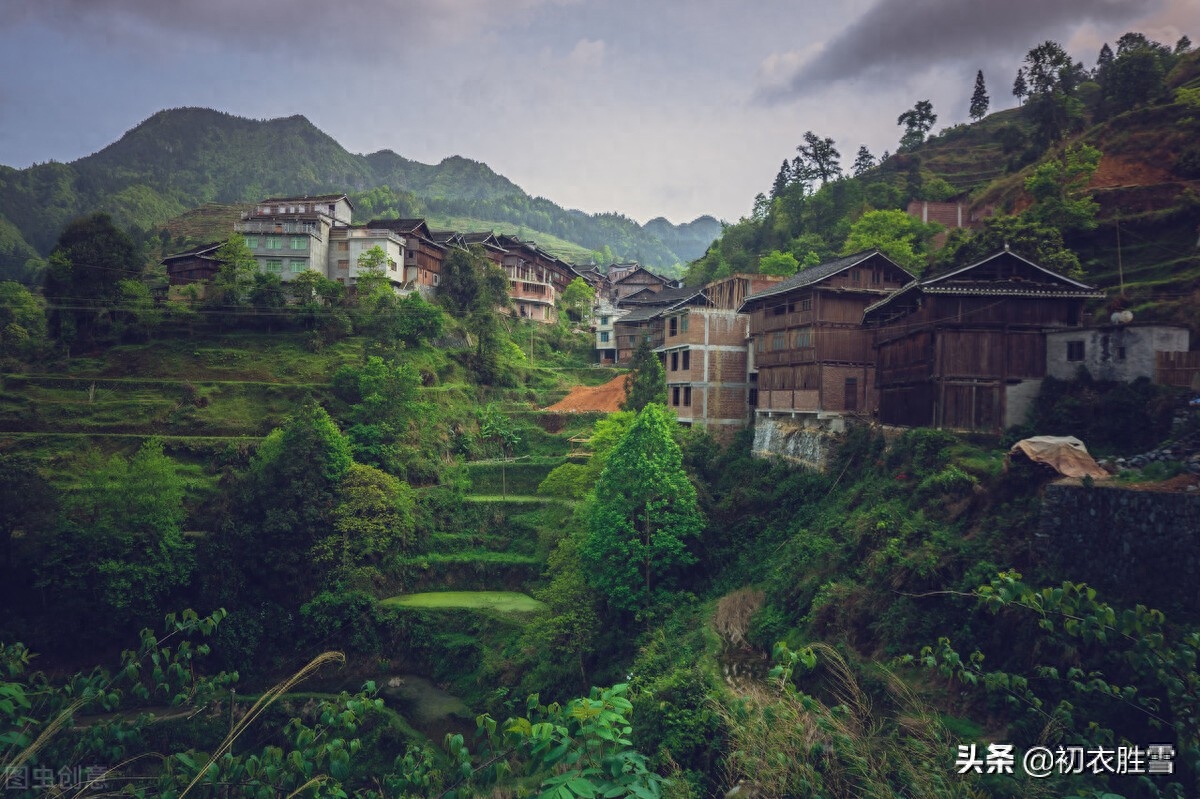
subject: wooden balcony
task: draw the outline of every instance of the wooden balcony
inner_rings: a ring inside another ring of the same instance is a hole
[[[751,334],[807,325],[811,325],[815,318],[814,312],[809,310],[776,315],[761,311],[751,314],[750,327]]]

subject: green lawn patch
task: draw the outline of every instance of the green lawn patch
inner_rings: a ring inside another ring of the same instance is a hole
[[[387,607],[397,607],[431,609],[461,609],[486,610],[503,613],[525,613],[538,611],[544,608],[544,604],[523,593],[502,591],[446,591],[444,592],[431,592],[403,595],[382,600],[380,604]]]

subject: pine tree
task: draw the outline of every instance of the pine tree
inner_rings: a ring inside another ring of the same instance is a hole
[[[790,165],[787,159],[784,159],[772,187],[770,198],[774,199],[781,195],[790,183],[792,179],[792,173]]]
[[[862,145],[858,150],[853,166],[853,174],[856,178],[877,165],[874,157],[866,146]]]
[[[1023,104],[1024,99],[1028,94],[1028,87],[1025,76],[1024,68],[1020,67],[1014,81],[1012,92],[1015,97]]]
[[[986,90],[983,73],[979,69],[975,82],[974,90],[971,101],[969,113],[971,118],[978,121],[987,115],[989,104],[989,97]]]

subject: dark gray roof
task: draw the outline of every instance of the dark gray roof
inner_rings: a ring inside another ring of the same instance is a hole
[[[164,257],[161,262],[189,257],[202,257],[212,254],[223,245],[224,241],[217,241],[198,245],[181,252],[172,254]]]
[[[662,314],[665,309],[660,306],[647,306],[643,307],[638,307],[632,310],[627,314],[620,318],[615,320],[614,324],[645,321],[656,317]]]
[[[836,259],[801,270],[795,275],[769,288],[749,296],[744,300],[742,308],[755,301],[789,292],[821,281],[876,256],[883,258],[912,279],[912,275],[883,255],[875,248]]]
[[[664,288],[656,292],[648,288],[623,298],[617,305],[641,306],[646,305],[662,306],[675,304],[683,300],[689,299],[699,293],[698,288]]]

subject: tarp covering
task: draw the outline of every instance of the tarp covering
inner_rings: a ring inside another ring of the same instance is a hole
[[[1062,436],[1038,436],[1019,441],[1009,452],[1010,456],[1020,453],[1036,463],[1042,463],[1054,469],[1060,474],[1069,477],[1080,477],[1105,478],[1110,476],[1090,455],[1082,441],[1074,437]]]

